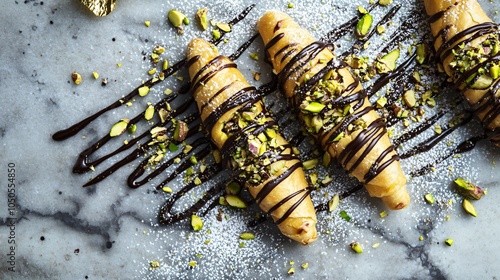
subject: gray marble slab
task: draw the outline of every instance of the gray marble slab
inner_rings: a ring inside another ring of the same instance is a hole
[[[183,59],[187,43],[195,37],[211,38],[211,33],[199,31],[193,16],[198,8],[208,7],[210,17],[217,21],[229,21],[247,7],[251,2],[207,1],[118,1],[116,10],[106,17],[96,17],[78,1],[4,0],[0,11],[1,26],[0,55],[0,167],[0,279],[285,279],[496,279],[500,278],[499,207],[500,194],[498,190],[500,150],[483,140],[471,151],[437,162],[468,137],[481,134],[481,129],[475,120],[455,130],[427,152],[402,160],[403,169],[409,174],[429,164],[435,167],[435,171],[408,179],[408,188],[413,202],[408,208],[397,212],[387,210],[384,205],[361,190],[343,200],[335,211],[318,213],[319,240],[306,247],[283,238],[269,219],[255,226],[249,225],[260,211],[254,206],[244,211],[217,206],[203,217],[205,225],[202,231],[194,232],[186,220],[172,225],[157,225],[157,211],[171,195],[154,189],[171,172],[172,168],[138,189],[127,188],[127,176],[141,163],[142,157],[127,164],[95,186],[83,188],[83,184],[133,151],[129,150],[105,161],[92,172],[77,175],[71,171],[79,153],[107,134],[112,124],[123,118],[131,118],[143,111],[147,103],[160,101],[166,88],[178,91],[189,77],[184,69],[155,87],[146,98],[135,97],[131,106],[122,106],[103,115],[72,137],[64,141],[54,141],[51,136],[120,99],[149,78],[148,72],[153,66],[148,59],[155,45],[167,48],[162,57],[172,64]],[[219,46],[220,52],[229,55],[256,32],[255,23],[266,10],[275,9],[287,12],[318,38],[356,15],[358,5],[369,7],[368,1],[308,1],[294,1],[294,8],[288,8],[289,1],[262,1],[225,37],[229,40]],[[396,1],[390,7],[376,7],[372,13],[378,19],[397,3],[402,4],[385,35],[375,35],[370,47],[360,53],[374,59],[391,35],[398,33],[405,20],[410,19],[417,28],[402,43],[402,49],[425,37],[428,31],[420,1]],[[264,45],[257,38],[237,61],[239,68],[249,80],[260,86],[271,79],[271,68],[264,63]],[[457,177],[465,177],[489,191],[485,197],[474,203],[478,213],[476,219],[465,213],[452,182]],[[318,171],[334,178],[333,184],[312,193],[317,205],[327,202],[333,195],[357,186],[348,175],[332,166]],[[183,11],[192,21],[182,36],[167,22],[167,12],[173,8]],[[97,158],[113,151],[126,139],[132,140],[134,136],[125,135],[103,146],[92,158]],[[438,108],[426,108],[428,117],[455,99],[443,83],[443,97],[438,98]],[[419,136],[397,148],[403,153],[436,133],[430,128]],[[276,113],[289,108],[275,91],[266,99]],[[479,0],[491,17],[499,23],[498,2]],[[347,35],[338,40],[338,53],[353,47],[352,35]],[[353,253],[348,245],[356,240],[365,248],[362,254]],[[80,72],[84,80],[79,86],[72,83],[70,75],[73,71]],[[207,189],[228,177],[222,173],[201,187]],[[257,238],[249,241],[238,240],[239,233],[252,231]],[[188,196],[181,204],[188,205],[201,197],[202,190]],[[399,121],[394,127],[395,138],[416,125],[404,128]],[[168,185],[175,191],[185,184],[181,175]],[[293,122],[284,128],[289,138],[298,131]],[[430,206],[422,197],[431,192],[438,202]],[[311,149],[307,139],[298,147],[304,152]],[[263,73],[260,82],[253,81],[252,72]],[[344,211],[352,218],[349,222],[340,217],[339,211]],[[250,60],[249,53],[258,53],[259,61]],[[443,126],[454,114],[450,113],[440,121]],[[219,208],[225,211],[222,221],[217,220]],[[452,246],[444,245],[447,238],[455,240]],[[159,262],[159,268],[151,268],[151,261]],[[443,77],[426,77],[441,82]],[[106,86],[101,85],[102,78],[109,80]],[[287,275],[293,266],[296,275]],[[171,103],[174,108],[180,104],[178,100]],[[100,73],[96,80],[91,73]],[[143,120],[141,128],[148,127]],[[385,210],[387,217],[379,216]]]

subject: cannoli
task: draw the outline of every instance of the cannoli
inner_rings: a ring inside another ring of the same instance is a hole
[[[205,131],[220,151],[223,163],[231,173],[234,179],[243,183],[262,210],[270,215],[284,235],[305,245],[315,241],[317,237],[316,224],[317,220],[314,207],[310,197],[310,193],[301,162],[293,152],[293,147],[279,134],[277,124],[266,110],[258,90],[249,84],[237,68],[236,64],[228,58],[219,54],[215,46],[202,39],[195,39],[190,42],[187,52],[189,73],[191,78],[194,98],[198,106]]]
[[[287,15],[281,12],[269,11],[258,21],[258,29],[263,39],[268,57],[278,76],[278,88],[291,103],[293,108],[297,111],[306,128],[320,146],[348,172],[362,182],[371,196],[381,198],[390,209],[401,209],[407,206],[410,200],[406,187],[406,178],[400,166],[399,157],[389,139],[385,123],[375,111],[359,81],[353,77],[347,65],[334,56],[328,45],[315,39],[308,31],[302,28]]]
[[[424,0],[426,11],[428,15],[434,41],[434,47],[436,51],[436,57],[439,62],[440,70],[444,71],[449,76],[450,80],[470,104],[486,130],[486,134],[493,144],[500,147],[500,46],[499,27],[485,13],[476,0]]]

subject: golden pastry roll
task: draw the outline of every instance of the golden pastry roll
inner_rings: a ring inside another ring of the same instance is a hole
[[[436,55],[442,69],[448,75],[451,81],[469,103],[484,126],[488,137],[496,146],[500,146],[500,48],[499,27],[485,13],[478,2],[474,0],[424,0],[426,11],[429,16],[429,20],[434,41],[434,47],[436,51]]]
[[[215,46],[202,39],[195,39],[190,42],[187,52],[189,73],[192,83],[193,94],[199,110],[205,131],[221,152],[223,163],[231,173],[234,179],[243,183],[262,210],[271,216],[281,232],[286,236],[303,244],[309,244],[317,239],[316,222],[316,213],[310,197],[310,191],[301,162],[293,152],[292,146],[279,133],[277,124],[267,111],[257,89],[248,83],[233,61],[219,53]]]
[[[371,196],[381,198],[390,209],[402,209],[410,203],[410,198],[406,188],[406,178],[400,166],[399,157],[389,139],[385,123],[374,109],[360,83],[351,73],[347,65],[337,58],[325,43],[317,41],[308,31],[302,28],[287,15],[277,11],[269,11],[258,21],[258,29],[266,47],[267,56],[278,76],[278,87],[296,110],[308,131],[328,154],[334,159],[350,174],[357,178],[366,188]]]

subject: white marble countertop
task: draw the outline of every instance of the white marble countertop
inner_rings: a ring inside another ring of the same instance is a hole
[[[78,1],[6,0],[0,11],[2,39],[0,43],[0,109],[0,279],[219,279],[223,278],[378,279],[500,279],[500,267],[494,262],[500,258],[499,177],[497,163],[500,159],[500,150],[481,140],[472,151],[453,156],[442,162],[438,160],[468,137],[482,132],[476,121],[472,121],[451,133],[430,150],[402,160],[403,169],[409,174],[428,164],[435,166],[435,171],[409,179],[408,188],[413,202],[408,208],[397,212],[390,211],[362,190],[342,200],[336,211],[318,213],[319,240],[308,246],[297,245],[283,237],[269,220],[254,226],[248,225],[260,211],[254,207],[244,212],[217,206],[204,216],[204,230],[194,233],[186,220],[170,225],[158,225],[157,212],[171,194],[155,191],[155,186],[168,175],[160,176],[136,190],[127,187],[127,177],[143,158],[132,161],[95,186],[83,188],[83,184],[126,156],[131,150],[106,160],[92,172],[77,175],[71,171],[79,153],[107,134],[111,125],[122,118],[132,118],[146,108],[146,102],[158,102],[167,87],[177,92],[188,78],[184,69],[153,88],[147,98],[134,98],[131,106],[122,106],[103,115],[72,137],[63,141],[53,141],[52,135],[113,103],[150,78],[147,72],[152,66],[149,56],[156,44],[167,48],[163,56],[172,64],[183,59],[187,43],[195,36],[211,37],[209,32],[201,32],[194,22],[194,13],[199,8],[208,6],[210,17],[217,21],[229,21],[247,7],[250,2],[206,1],[185,4],[154,1],[118,1],[116,10],[106,17],[95,17]],[[297,2],[293,8],[288,8],[289,1],[267,1],[258,4],[227,36],[228,42],[219,46],[222,53],[229,54],[256,32],[255,23],[265,10],[277,9],[287,12],[318,38],[356,15],[357,5],[370,6],[366,1],[326,1]],[[250,81],[255,70],[262,73],[260,84],[270,80],[271,69],[263,63],[264,49],[261,39],[256,39],[238,60],[239,68]],[[452,182],[457,177],[467,178],[487,190],[488,194],[474,204],[479,214],[475,218],[465,213]],[[416,42],[428,29],[421,15],[424,9],[413,1],[394,1],[403,4],[387,31],[387,39],[410,14],[416,15],[417,37],[410,37],[402,44]],[[322,170],[335,178],[332,184],[313,193],[314,202],[319,204],[356,185],[345,173],[332,166]],[[166,13],[173,8],[181,10],[193,20],[180,37],[167,20]],[[398,147],[402,153],[436,133],[431,129]],[[386,41],[377,34],[369,49],[361,54],[373,59]],[[128,135],[118,141],[111,141],[91,157],[102,156],[115,150]],[[493,12],[500,7],[496,2],[480,0],[495,21],[500,23],[500,17]],[[360,242],[364,248],[363,254],[355,254],[348,246],[353,241]],[[353,44],[349,34],[335,42],[343,49]],[[245,231],[254,232],[256,240],[240,241],[238,235]],[[70,75],[74,70],[84,77],[80,85],[73,84]],[[438,202],[430,205],[422,198],[425,193],[432,193]],[[181,175],[169,185],[176,192],[183,184]],[[373,12],[378,18],[395,5],[377,8]],[[268,103],[283,101],[276,92],[268,96]],[[405,131],[399,122],[394,127],[396,137]],[[449,101],[451,96],[438,97],[438,107]],[[339,211],[346,211],[352,219],[348,222],[340,217]],[[218,209],[224,209],[225,219],[217,221]],[[259,62],[248,59],[250,53],[260,54]],[[455,240],[452,246],[444,245],[447,238]],[[309,147],[306,140],[299,148],[306,151]],[[287,132],[292,135],[294,125],[288,124]],[[159,268],[151,268],[151,261],[158,261]],[[101,86],[102,77],[108,79],[107,86]],[[291,276],[286,272],[295,267],[295,275]],[[92,78],[92,72],[100,73],[98,79]],[[222,173],[214,181],[226,179]],[[427,108],[430,115],[438,109]],[[277,111],[287,105],[275,105]],[[379,216],[385,209],[387,217]],[[171,106],[180,106],[175,100]]]

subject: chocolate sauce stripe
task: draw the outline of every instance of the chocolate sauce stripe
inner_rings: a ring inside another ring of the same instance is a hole
[[[475,146],[477,142],[481,140],[486,138],[486,135],[481,135],[479,136],[475,136],[468,139],[459,144],[457,147],[448,153],[442,156],[437,159],[432,163],[430,163],[423,167],[408,174],[412,177],[416,177],[424,175],[432,171],[433,167],[447,159],[453,155],[463,153],[472,150]]]
[[[434,124],[442,117],[446,114],[444,111],[439,111],[439,112],[432,116],[424,122],[420,124],[415,128],[402,134],[401,136],[392,140],[394,146],[398,147],[402,144],[410,140],[429,128]]]
[[[436,145],[443,139],[459,127],[467,123],[472,119],[472,115],[468,114],[459,124],[453,126],[449,126],[443,129],[441,133],[432,136],[421,142],[411,149],[404,153],[399,156],[403,159],[405,159],[420,153],[427,152]]]
[[[159,220],[161,224],[171,224],[187,218],[201,209],[209,200],[214,199],[213,195],[218,192],[224,189],[225,184],[219,184],[205,192],[205,195],[186,210],[179,213],[170,213],[177,200],[195,188],[202,185],[196,185],[193,180],[176,192],[175,192],[168,198],[166,203],[160,208],[159,215]],[[206,181],[211,178],[220,171],[219,165],[210,165],[199,177],[202,183]]]

